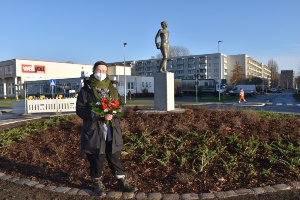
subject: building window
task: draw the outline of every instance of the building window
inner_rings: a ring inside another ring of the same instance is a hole
[[[134,88],[134,83],[132,82],[128,82],[128,88],[129,90],[133,90]]]

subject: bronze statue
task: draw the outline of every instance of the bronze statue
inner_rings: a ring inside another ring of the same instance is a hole
[[[159,29],[159,30],[156,35],[155,40],[156,45],[157,49],[160,49],[163,57],[160,66],[160,72],[167,72],[166,68],[167,66],[167,61],[169,54],[169,31],[166,30],[166,29],[168,25],[166,21],[162,21],[161,24],[162,29]],[[158,42],[157,40],[160,35],[161,42]]]

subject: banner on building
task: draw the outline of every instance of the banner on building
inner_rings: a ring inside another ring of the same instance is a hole
[[[34,65],[22,64],[22,72],[25,73],[45,73],[45,66],[39,65]]]

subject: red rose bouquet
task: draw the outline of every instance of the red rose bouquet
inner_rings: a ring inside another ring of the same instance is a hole
[[[101,117],[103,117],[107,114],[122,116],[121,107],[120,103],[117,99],[110,97],[108,89],[97,89],[101,97],[100,100],[99,100],[95,102],[91,102],[90,104],[92,112]]]

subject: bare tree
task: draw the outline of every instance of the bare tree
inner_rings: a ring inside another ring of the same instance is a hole
[[[271,58],[268,62],[268,67],[270,67],[271,71],[271,79],[270,77],[271,83],[271,87],[274,88],[278,87],[279,85],[278,67],[278,65],[276,61],[275,61]]]
[[[186,56],[191,55],[188,48],[181,46],[170,46],[169,58],[175,57]],[[156,58],[162,58],[162,54],[160,53],[156,55]]]
[[[230,81],[231,85],[235,85],[245,83],[246,81],[245,74],[243,73],[243,69],[239,62],[236,62],[235,66],[234,64],[234,69],[232,70],[233,74],[231,78],[230,77]]]

